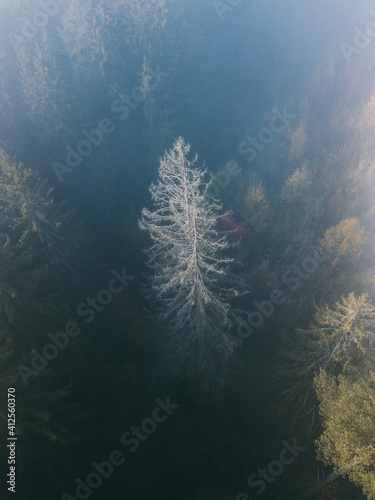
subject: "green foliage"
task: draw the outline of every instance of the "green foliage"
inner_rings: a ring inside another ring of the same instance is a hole
[[[227,47],[237,53],[237,32],[222,46],[225,25],[232,31],[238,18],[248,9],[254,41],[264,40],[262,24],[258,22],[262,1],[225,10],[226,23],[219,23],[212,0],[184,2],[180,0],[86,0],[71,0],[59,5],[59,14],[49,16],[46,25],[22,43],[16,53],[6,54],[8,28],[4,32],[0,51],[1,145],[34,167],[30,170],[0,152],[0,395],[3,401],[7,387],[17,383],[17,364],[31,365],[24,353],[45,343],[45,333],[62,327],[75,300],[87,268],[93,262],[89,235],[66,203],[57,202],[49,184],[40,178],[35,169],[49,169],[52,160],[63,161],[66,144],[74,148],[83,137],[81,130],[95,128],[105,116],[113,118],[112,100],[127,96],[140,84],[145,90],[144,100],[132,103],[130,119],[115,123],[116,131],[84,163],[74,182],[65,184],[61,192],[80,201],[110,259],[120,256],[129,268],[140,268],[145,241],[136,226],[137,210],[144,184],[152,179],[154,160],[173,141],[175,129],[198,137],[200,151],[219,165],[239,138],[238,125],[249,118],[251,128],[261,125],[257,115],[250,118],[246,92],[233,92],[231,87],[259,89],[262,71],[267,69],[268,58],[258,58],[250,72],[239,73],[234,62],[227,73]],[[295,91],[286,108],[297,116],[262,149],[258,149],[255,160],[219,191],[227,210],[233,209],[236,221],[251,236],[229,252],[244,264],[240,272],[253,289],[241,302],[249,313],[255,301],[268,300],[271,289],[280,285],[288,299],[267,318],[241,351],[241,359],[248,367],[256,356],[265,374],[283,340],[275,377],[281,382],[281,399],[288,417],[277,423],[283,434],[287,421],[314,426],[319,403],[324,433],[319,442],[319,453],[329,466],[340,467],[369,495],[373,493],[373,458],[366,446],[373,446],[373,421],[374,309],[364,290],[373,296],[375,231],[373,139],[375,102],[374,83],[369,76],[368,56],[374,55],[371,44],[347,71],[328,51],[301,93]],[[134,422],[147,350],[148,324],[136,301],[117,295],[109,309],[118,321],[110,329],[104,313],[87,336],[87,344],[73,341],[51,370],[42,373],[30,389],[19,388],[19,413],[20,455],[26,464],[31,455],[51,456],[51,443],[68,443],[68,416],[72,391],[89,392],[93,405],[107,406],[97,394],[114,385],[123,396],[114,413],[108,395],[108,420],[121,432],[124,415],[130,426]],[[198,483],[182,493],[193,498],[231,498],[232,485],[224,482],[225,473],[237,459],[224,428],[216,428],[217,420],[195,411],[178,418],[175,428],[165,425],[170,457],[165,468]],[[42,7],[40,0],[14,0],[11,4],[12,31],[21,35],[25,19],[31,22]],[[270,32],[277,37],[283,28],[282,17],[265,5]],[[289,83],[290,73],[276,70],[271,76],[267,70],[267,89]],[[328,252],[330,256],[310,273],[302,269],[303,259]],[[151,76],[157,66],[172,76],[152,90]],[[259,370],[245,371],[250,395],[259,381]],[[285,287],[284,272],[296,279],[296,269],[303,273],[295,290]],[[314,299],[319,308],[307,328],[291,332],[296,324],[308,324]],[[102,364],[104,350],[121,361]],[[244,420],[252,425],[260,413],[258,409]],[[221,73],[226,75],[225,85],[212,86]],[[75,385],[61,370],[68,365]],[[264,375],[261,389],[269,386]],[[215,49],[220,53],[217,62],[213,58]],[[249,165],[243,156],[242,168]]]
[[[93,68],[102,75],[104,74],[104,67],[108,57],[108,52],[110,48],[110,29],[111,25],[114,21],[110,15],[106,14],[105,1],[90,0],[82,4],[72,0],[64,9],[62,20],[62,28],[60,33],[65,45],[65,49],[68,54],[72,64],[77,82],[84,77],[85,83],[89,84],[89,80],[92,76]]]
[[[361,488],[369,500],[375,497],[375,394],[374,385],[361,380],[354,382],[343,375],[336,377],[330,375],[323,370],[314,378],[320,405],[319,410],[323,428],[323,433],[316,442],[318,458],[338,470]]]
[[[265,186],[259,177],[255,172],[251,172],[247,176],[245,183],[242,178],[240,181],[239,192],[234,201],[234,206],[239,215],[251,232],[259,233],[265,230],[269,225],[271,220],[272,214]]]
[[[69,80],[64,70],[65,58],[61,51],[61,42],[55,33],[44,28],[39,30],[38,42],[31,44],[21,44],[17,51],[17,62],[20,81],[20,92],[26,109],[27,117],[36,129],[38,137],[51,137],[57,130],[62,129],[67,137],[72,126],[69,116],[73,109],[72,93],[69,88]],[[38,9],[37,2],[33,9]],[[22,12],[25,7],[21,6]]]
[[[358,298],[352,293],[347,298],[343,298],[332,307],[326,306],[318,309],[308,329],[299,329],[285,340],[284,347],[279,354],[279,362],[275,374],[281,381],[281,395],[284,405],[291,405],[306,421],[309,416],[311,426],[314,422],[316,413],[315,408],[316,404],[313,379],[322,367],[330,373],[337,374],[342,373],[356,380],[369,377],[369,366],[375,366],[375,308],[364,294]]]
[[[275,284],[276,280],[276,273],[270,269],[270,256],[263,258],[259,263],[255,264],[251,270],[246,276],[246,281],[252,284],[252,288],[256,293],[257,297],[261,296],[265,296],[271,292]]]
[[[265,189],[263,183],[255,178],[253,178],[253,182],[247,188],[245,196],[245,206],[247,210],[244,214],[245,219],[249,224],[250,228],[257,233],[266,229],[271,219],[271,212]]]
[[[305,163],[301,168],[297,168],[289,178],[285,182],[282,188],[281,195],[280,194],[281,199],[289,204],[296,203],[303,203],[306,199],[306,195],[308,194],[312,184],[312,172],[308,168]]]
[[[302,330],[314,348],[308,349],[310,356],[315,355],[316,360],[315,371],[318,364],[325,367],[331,367],[340,372],[357,378],[364,375],[363,371],[365,368],[364,363],[366,359],[375,360],[375,309],[365,294],[357,298],[353,293],[346,298],[342,298],[341,302],[336,303],[333,308],[326,306],[318,311],[314,317],[314,321],[309,326],[309,330]]]
[[[3,402],[7,401],[7,394],[10,387],[15,388],[16,404],[16,425],[15,434],[19,438],[17,452],[20,471],[27,467],[33,458],[36,447],[48,456],[50,452],[48,446],[48,442],[67,444],[72,442],[76,439],[71,433],[67,426],[66,412],[70,411],[71,415],[76,411],[76,405],[69,401],[72,386],[66,381],[66,377],[62,372],[51,375],[49,369],[40,374],[37,383],[32,386],[25,386],[18,376],[17,366],[22,363],[29,367],[31,357],[17,354],[18,350],[15,345],[17,339],[11,336],[4,329],[0,335],[0,398]],[[5,442],[7,438],[7,416],[6,412],[0,412],[0,438]],[[5,460],[6,451],[5,447],[1,453],[1,458]]]
[[[75,211],[69,208],[66,203],[56,202],[47,181],[41,179],[37,173],[10,159],[4,151],[0,151],[0,279],[0,396],[2,401],[6,401],[8,387],[15,387],[17,406],[16,433],[20,438],[18,452],[20,467],[29,462],[36,448],[48,458],[52,450],[47,443],[69,444],[76,439],[67,424],[76,412],[76,405],[70,401],[72,386],[66,373],[58,365],[53,373],[48,369],[41,372],[33,384],[26,386],[19,376],[18,369],[20,364],[30,368],[32,356],[29,351],[46,344],[46,333],[63,327],[69,317],[69,309],[64,293],[73,289],[72,280],[80,276],[84,267],[80,258],[80,251],[87,246],[87,264],[93,256],[90,250],[90,238],[84,227],[76,221]],[[0,413],[2,439],[6,440],[6,414]]]
[[[0,151],[0,213],[2,218],[0,225],[2,233],[6,238],[2,248],[6,260],[13,268],[11,273],[18,281],[22,281],[21,276],[31,274],[35,284],[52,279],[52,285],[67,283],[67,276],[78,277],[80,270],[80,263],[79,250],[87,246],[87,259],[91,257],[92,252],[89,248],[91,240],[87,230],[76,219],[76,211],[68,207],[67,202],[56,202],[53,197],[53,189],[32,170],[25,168],[22,164],[10,159],[5,152]],[[10,289],[15,295],[17,289]]]

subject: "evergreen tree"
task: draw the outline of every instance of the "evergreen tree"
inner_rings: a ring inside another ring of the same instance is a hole
[[[354,381],[362,378],[369,379],[369,367],[375,366],[375,309],[365,294],[357,297],[352,293],[347,297],[343,298],[332,307],[326,306],[318,309],[308,329],[298,329],[293,337],[289,337],[279,355],[279,362],[276,373],[281,382],[281,397],[285,406],[292,405],[295,421],[301,414],[305,423],[308,415],[312,426],[316,415],[316,405],[313,379],[321,368],[333,374],[343,374],[350,377]]]
[[[22,164],[10,159],[4,151],[0,151],[0,229],[3,236],[1,250],[3,254],[3,262],[9,262],[2,270],[11,280],[20,282],[31,276],[38,282],[49,283],[49,291],[55,291],[57,285],[64,288],[69,281],[67,278],[79,278],[83,265],[93,255],[90,247],[91,237],[81,223],[76,221],[76,211],[68,207],[67,202],[55,202],[53,195],[53,189],[32,170],[25,168]],[[16,289],[9,284],[7,294],[14,295]],[[86,254],[84,259],[79,254],[86,246]],[[7,280],[3,280],[2,286],[6,286]]]
[[[229,297],[240,295],[235,287],[239,281],[231,273],[229,269],[232,259],[221,255],[230,247],[225,234],[220,234],[216,227],[220,205],[216,203],[209,204],[205,196],[207,185],[204,181],[205,172],[196,168],[197,156],[191,162],[187,157],[191,147],[179,138],[172,149],[161,159],[158,182],[151,185],[150,191],[155,208],[154,212],[144,207],[139,225],[141,229],[149,232],[153,244],[146,252],[148,259],[147,264],[152,273],[150,277],[146,295],[156,307],[159,319],[163,325],[165,344],[178,372],[195,376],[207,382],[210,377],[225,377],[218,363],[230,359],[233,349],[229,334],[231,324],[228,315],[230,310]]]

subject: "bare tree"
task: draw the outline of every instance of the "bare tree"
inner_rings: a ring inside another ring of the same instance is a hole
[[[205,195],[208,185],[204,180],[206,172],[196,168],[197,156],[191,162],[187,157],[191,147],[180,137],[169,152],[161,159],[157,184],[151,184],[150,190],[155,210],[143,209],[139,226],[150,233],[152,245],[146,252],[148,259],[147,265],[151,272],[145,289],[156,310],[157,317],[162,323],[165,334],[164,342],[174,367],[186,375],[192,375],[209,383],[209,377],[215,374],[216,381],[225,375],[219,369],[231,356],[234,346],[229,332],[231,324],[228,315],[230,308],[229,298],[240,295],[240,280],[229,271],[233,259],[221,255],[230,247],[225,234],[217,230],[217,218],[221,207],[219,203],[208,199]]]

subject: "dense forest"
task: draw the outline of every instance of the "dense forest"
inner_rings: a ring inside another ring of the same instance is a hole
[[[188,0],[4,0],[0,7],[0,465],[2,498],[33,499],[178,500],[303,500],[353,500],[375,499],[375,164],[373,159],[375,126],[375,10],[371,0]]]

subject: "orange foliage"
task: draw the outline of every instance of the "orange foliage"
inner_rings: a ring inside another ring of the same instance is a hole
[[[364,246],[366,242],[365,230],[362,227],[360,221],[356,218],[348,218],[343,220],[337,225],[330,228],[325,232],[322,245],[325,249],[333,254],[333,263],[335,264],[343,258],[357,258],[362,254]]]

